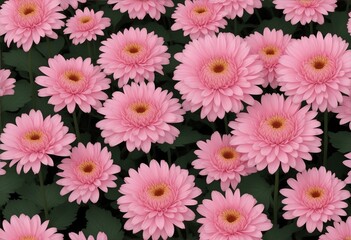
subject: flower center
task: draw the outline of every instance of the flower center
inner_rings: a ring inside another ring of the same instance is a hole
[[[206,13],[208,9],[206,7],[202,6],[196,6],[193,8],[193,12],[197,14],[201,14]]]
[[[159,184],[155,184],[149,187],[147,191],[149,196],[153,199],[162,199],[169,195],[170,193],[170,189],[168,185],[164,183],[157,183]]]
[[[274,46],[266,46],[268,47],[264,47],[262,50],[263,53],[268,57],[272,57],[278,53],[278,48]]]
[[[306,193],[307,196],[313,199],[319,199],[323,198],[323,197],[325,193],[324,194],[324,189],[317,187],[313,187],[309,189],[308,189]]]
[[[284,125],[286,121],[286,119],[282,117],[278,116],[274,116],[267,120],[268,125],[273,129],[276,130],[283,129],[284,127]]]
[[[150,107],[149,104],[145,103],[135,103],[131,105],[132,112],[133,110],[136,113],[141,115],[147,113],[147,111],[148,111]]]
[[[334,75],[337,68],[335,63],[332,59],[327,57],[327,56],[322,55],[318,55],[313,57],[312,57],[303,63],[303,67],[302,72],[304,78],[308,81],[312,83],[324,83],[332,79]]]
[[[224,147],[220,149],[219,153],[220,155],[224,161],[233,161],[237,160],[238,156],[238,153],[231,147]]]
[[[213,62],[210,66],[210,68],[213,73],[220,74],[226,71],[228,67],[228,63],[224,60],[220,59],[221,60],[217,60]]]
[[[222,58],[214,58],[203,65],[202,69],[199,69],[200,76],[202,81],[205,86],[211,89],[215,89],[226,88],[233,85],[235,82],[237,78],[236,69],[234,65],[226,59]]]
[[[221,215],[224,222],[231,224],[235,224],[240,221],[241,216],[240,212],[239,212],[235,210],[225,210]]]
[[[24,3],[26,4],[22,4],[19,9],[19,12],[21,16],[26,17],[32,16],[36,14],[37,10],[37,6],[35,4],[31,3]]]
[[[307,7],[312,5],[314,1],[315,0],[299,0],[299,3],[303,6]]]
[[[42,140],[43,133],[40,131],[34,130],[32,131],[31,131],[25,134],[25,139],[31,142],[38,142]]]
[[[37,238],[33,236],[22,236],[24,237],[20,237],[19,240],[37,240]]]
[[[78,82],[82,80],[83,79],[83,75],[80,72],[76,71],[66,71],[64,75],[66,79],[72,82]]]
[[[139,44],[133,43],[134,44],[129,44],[125,46],[124,50],[129,54],[131,55],[135,55],[141,52],[142,48],[143,47]]]
[[[344,240],[351,240],[351,236],[348,236],[343,239]]]
[[[84,16],[80,18],[79,21],[83,24],[85,24],[91,21],[93,19],[89,16]]]
[[[78,166],[80,172],[86,175],[90,175],[94,172],[95,172],[97,166],[95,162],[91,161],[86,161],[82,162],[79,166],[79,168]]]
[[[328,58],[327,58],[323,56],[318,56],[314,58],[311,61],[311,65],[314,69],[319,70],[323,69],[328,63]]]

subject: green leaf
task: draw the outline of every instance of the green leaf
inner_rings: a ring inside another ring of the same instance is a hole
[[[104,16],[102,17],[107,17],[111,19],[111,24],[113,27],[114,28],[121,19],[122,19],[123,15],[120,11],[114,11],[110,6],[106,6],[102,8],[103,12],[104,12]]]
[[[59,37],[58,39],[51,41],[53,40],[51,40],[44,42],[39,43],[36,47],[40,53],[42,53],[45,57],[50,58],[60,53],[60,52],[64,46],[64,44],[65,42],[63,37]]]
[[[342,153],[346,153],[351,152],[351,132],[341,131],[340,131],[336,133],[330,132],[328,132],[328,134],[330,138],[330,142],[334,148],[338,149],[338,151]]]
[[[7,95],[2,97],[1,101],[2,107],[4,111],[16,111],[20,108],[22,107],[31,100],[31,87],[29,83],[25,80],[20,80],[15,83],[15,89],[14,87],[15,94],[13,95]]]
[[[264,235],[263,240],[270,240],[274,239],[285,240],[291,240],[292,238],[292,234],[298,231],[299,231],[299,229],[294,222],[291,224],[287,225],[282,228],[279,228],[275,227],[270,230],[266,233]]]
[[[69,226],[76,220],[77,214],[79,207],[77,204],[73,203],[64,203],[54,208],[50,213],[50,226],[53,226],[60,230],[64,230],[65,229]]]
[[[29,216],[31,217],[39,213],[40,213],[40,207],[28,200],[10,200],[5,207],[3,211],[3,214],[6,219],[11,219],[9,218],[13,215],[19,216],[20,214],[24,214]]]
[[[14,192],[23,185],[24,181],[25,181],[24,174],[18,175],[15,170],[15,168],[7,168],[6,170],[6,174],[0,176],[0,192],[5,193],[12,193]]]
[[[317,25],[317,30],[321,31],[324,35],[328,33],[335,34],[342,38],[348,42],[351,42],[351,37],[347,30],[348,15],[347,12],[333,12],[335,13],[330,13],[327,18],[331,19],[331,23],[325,23],[322,25]]]
[[[261,24],[256,28],[256,31],[263,33],[263,29],[267,27],[270,29],[274,29],[278,30],[282,29],[285,35],[286,34],[293,34],[296,30],[297,25],[293,25],[289,22],[287,22],[280,18],[279,18],[276,17],[269,20],[263,20]]]

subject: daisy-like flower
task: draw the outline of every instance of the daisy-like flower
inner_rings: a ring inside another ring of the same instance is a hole
[[[241,176],[246,176],[252,173],[256,172],[256,167],[247,167],[247,161],[242,161],[242,155],[236,151],[234,147],[230,144],[230,140],[231,136],[227,135],[220,136],[219,132],[214,132],[212,135],[210,140],[202,141],[198,141],[197,146],[201,149],[194,151],[198,158],[194,161],[192,163],[195,169],[200,169],[200,175],[207,176],[206,180],[208,184],[215,180],[221,180],[221,188],[223,191],[227,190],[230,186],[234,189],[236,188],[241,179]]]
[[[276,88],[278,85],[276,81],[276,67],[280,58],[284,53],[287,46],[291,39],[291,35],[284,35],[283,30],[271,30],[268,28],[264,28],[263,35],[257,32],[249,36],[245,39],[248,44],[250,48],[251,53],[259,55],[260,60],[262,60],[264,68],[263,69],[265,81],[263,84],[263,87],[267,87],[269,83],[272,88]]]
[[[95,204],[99,198],[99,188],[104,192],[108,192],[108,188],[113,188],[117,186],[114,181],[118,178],[114,175],[120,171],[120,167],[114,164],[111,158],[111,154],[105,146],[102,150],[100,143],[88,143],[86,147],[80,142],[78,146],[73,148],[70,158],[63,159],[61,164],[58,165],[58,168],[63,171],[56,174],[62,178],[57,181],[57,184],[63,186],[63,187],[60,193],[62,196],[66,194],[70,193],[69,200],[70,202],[77,201],[78,204],[82,203],[87,203],[89,200]]]
[[[174,80],[180,81],[174,86],[182,95],[184,109],[194,112],[201,108],[201,118],[207,117],[209,121],[214,121],[218,118],[223,118],[226,112],[238,112],[243,109],[242,101],[251,105],[254,101],[250,94],[258,95],[263,91],[256,85],[263,84],[262,72],[262,63],[257,59],[257,55],[249,54],[250,48],[243,39],[230,33],[219,33],[218,36],[207,36],[193,41],[186,45],[182,53],[178,53],[174,56],[181,64],[177,66],[174,75]]]
[[[351,152],[345,155],[345,156],[348,160],[343,161],[343,164],[349,168],[351,168]],[[351,182],[351,169],[348,173],[348,177],[343,181],[347,184],[350,184]]]
[[[68,132],[68,127],[64,126],[60,115],[48,116],[44,119],[42,113],[39,111],[32,110],[27,114],[23,114],[19,117],[16,117],[16,125],[11,123],[6,124],[2,134],[0,136],[0,149],[4,151],[4,152],[0,154],[0,159],[5,160],[10,160],[10,168],[17,163],[16,169],[18,174],[23,170],[26,174],[31,169],[36,174],[40,171],[41,164],[51,166],[55,164],[49,155],[64,156],[69,156],[71,147],[70,145],[75,139],[75,135]]]
[[[109,97],[102,90],[108,89],[111,81],[101,70],[99,66],[93,66],[90,58],[83,60],[80,56],[76,59],[72,58],[67,60],[61,55],[56,55],[55,57],[48,60],[49,67],[44,66],[39,68],[41,72],[45,74],[45,76],[38,76],[35,81],[38,84],[45,88],[40,89],[38,95],[42,97],[50,96],[49,103],[53,105],[56,113],[66,107],[71,114],[74,110],[77,104],[82,111],[88,113],[91,111],[91,107],[96,108],[102,107],[101,100],[105,100]]]
[[[351,97],[349,96],[343,96],[343,100],[341,104],[334,109],[331,110],[336,113],[337,113],[336,118],[340,119],[340,124],[344,124],[349,123],[349,127],[351,131]]]
[[[174,31],[182,29],[184,32],[184,36],[190,35],[190,39],[195,39],[209,35],[213,36],[215,33],[219,32],[219,28],[225,28],[227,22],[224,18],[226,12],[222,10],[222,7],[217,4],[212,3],[208,0],[193,0],[195,1],[186,0],[184,5],[179,3],[175,11],[172,15],[172,17],[175,21],[171,28]]]
[[[81,230],[79,233],[80,234],[73,233],[69,233],[70,240],[94,240],[94,237],[90,235],[87,239]],[[107,235],[105,233],[101,232],[99,232],[97,236],[96,240],[108,240]]]
[[[107,143],[111,146],[115,146],[125,140],[127,148],[130,152],[136,148],[145,152],[149,152],[151,147],[151,143],[157,143],[161,144],[166,142],[172,144],[180,132],[177,128],[171,125],[173,123],[179,123],[183,121],[183,114],[185,113],[177,99],[171,97],[173,94],[160,88],[156,88],[153,83],[144,84],[146,83],[137,84],[133,83],[131,86],[127,85],[123,87],[123,92],[117,92],[113,93],[113,98],[106,100],[103,107],[97,111],[106,117],[95,125],[102,130],[102,135],[105,139],[105,143]]]
[[[264,0],[209,0],[212,2],[217,4],[222,7],[227,12],[226,17],[233,19],[237,17],[242,17],[245,11],[250,14],[253,14],[255,8],[261,8],[262,6],[262,1]]]
[[[320,233],[323,229],[323,223],[324,223],[330,220],[340,222],[341,220],[340,216],[345,216],[348,214],[342,209],[348,206],[344,200],[350,198],[350,192],[346,190],[343,190],[346,184],[335,176],[331,171],[328,171],[323,167],[318,168],[313,168],[297,174],[296,180],[291,178],[286,181],[291,188],[285,188],[280,190],[281,194],[286,197],[282,202],[285,205],[282,210],[287,211],[282,215],[286,219],[291,219],[298,218],[296,226],[301,227],[306,224],[307,231],[311,233],[317,228]]]
[[[294,40],[287,46],[285,54],[280,59],[276,71],[278,75],[277,81],[285,95],[292,96],[294,102],[300,103],[305,100],[307,103],[312,105],[312,109],[321,111],[330,110],[337,107],[338,103],[342,102],[343,97],[342,93],[349,95],[351,87],[351,51],[347,50],[348,46],[346,42],[336,35],[327,34],[324,38],[321,32],[318,32],[317,35],[310,35],[310,37],[303,37],[299,40]]]
[[[3,220],[2,224],[3,228],[0,231],[0,240],[31,240],[42,239],[49,240],[47,239],[54,240],[63,240],[63,234],[57,233],[57,229],[53,227],[54,228],[48,228],[49,221],[41,222],[39,215],[36,215],[31,218],[27,215],[21,214],[19,217],[15,216],[10,217],[10,222],[6,221],[8,220]]]
[[[307,23],[313,22],[317,22],[319,24],[324,24],[324,15],[328,15],[328,12],[333,12],[337,6],[336,4],[337,0],[274,0],[273,2],[276,6],[274,8],[284,10],[285,18],[286,21],[291,21],[291,24],[297,24],[299,21],[303,26]]]
[[[212,240],[216,239],[227,240],[237,239],[244,240],[262,240],[262,231],[266,231],[272,228],[272,223],[263,212],[264,208],[263,204],[256,204],[257,202],[255,198],[249,194],[240,195],[240,191],[238,188],[234,193],[229,189],[225,192],[225,196],[216,191],[212,191],[210,200],[205,199],[199,207],[198,205],[197,212],[204,217],[196,221],[203,225],[199,228],[200,240]]]
[[[14,78],[10,78],[10,74],[11,74],[10,70],[2,69],[0,69],[0,97],[2,96],[9,95],[13,95],[14,93],[14,89],[16,80]]]
[[[112,34],[111,38],[107,39],[106,41],[102,41],[102,46],[99,48],[102,53],[97,61],[104,70],[106,74],[113,74],[114,79],[118,79],[118,86],[121,87],[128,83],[129,79],[132,79],[136,82],[141,82],[145,79],[149,81],[154,81],[155,75],[154,71],[163,75],[163,65],[169,64],[170,55],[167,51],[167,45],[165,47],[163,38],[159,37],[152,32],[148,34],[146,29],[130,28],[116,34]]]
[[[300,171],[305,170],[305,164],[303,160],[312,160],[311,153],[315,153],[320,152],[321,139],[317,135],[321,134],[322,130],[318,128],[321,124],[315,119],[317,112],[313,111],[309,111],[309,105],[300,109],[300,104],[293,103],[291,98],[284,99],[284,95],[272,94],[264,94],[261,99],[261,103],[257,101],[251,106],[247,106],[247,113],[239,113],[234,121],[230,122],[229,126],[234,129],[232,132],[233,136],[230,143],[233,144],[238,152],[243,154],[248,161],[249,166],[255,165],[259,171],[267,167],[269,172],[272,174],[281,166],[284,172],[288,172],[290,167]]]
[[[351,217],[348,217],[346,221],[347,222],[340,221],[342,222],[334,222],[334,227],[330,226],[326,226],[327,232],[319,237],[319,240],[347,240],[351,239]]]
[[[129,176],[124,179],[125,183],[121,187],[119,191],[123,195],[117,201],[120,211],[125,213],[123,217],[128,219],[123,227],[127,230],[131,230],[135,233],[143,230],[143,238],[157,240],[161,237],[165,239],[174,235],[174,226],[185,229],[184,221],[191,221],[195,219],[195,214],[187,207],[196,205],[197,201],[193,199],[201,194],[201,190],[195,186],[194,177],[189,174],[188,170],[181,169],[180,167],[173,164],[169,167],[167,163],[162,160],[160,164],[155,160],[151,160],[150,165],[142,164],[137,171],[133,169],[129,169]]]
[[[0,14],[0,36],[5,35],[4,39],[8,46],[9,47],[12,41],[17,44],[18,48],[22,46],[24,51],[28,52],[33,43],[37,44],[40,42],[40,38],[46,36],[50,38],[57,39],[58,35],[53,30],[59,29],[65,24],[61,19],[66,17],[61,13],[60,0],[7,0],[1,5]]]
[[[102,36],[104,35],[103,30],[111,25],[109,18],[103,17],[104,11],[99,11],[95,13],[94,10],[90,10],[86,7],[83,12],[81,9],[76,10],[75,16],[74,16],[67,20],[66,26],[67,26],[64,30],[64,34],[70,34],[70,38],[75,45],[80,44],[87,40],[87,41],[96,40],[98,35]]]
[[[70,6],[71,6],[75,9],[79,8],[78,7],[78,3],[80,2],[81,3],[86,3],[87,0],[62,0],[60,1],[60,5],[64,11],[66,9]]]
[[[145,0],[141,1],[129,0],[108,0],[107,3],[110,4],[115,4],[113,8],[113,10],[119,10],[123,13],[128,11],[129,17],[129,18],[133,19],[137,18],[141,20],[142,19],[148,14],[150,17],[156,20],[159,20],[161,16],[161,12],[163,15],[166,11],[166,7],[173,7],[174,5],[173,1],[171,0]]]

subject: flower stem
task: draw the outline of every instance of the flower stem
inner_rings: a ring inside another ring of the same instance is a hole
[[[79,142],[80,138],[79,126],[77,118],[76,111],[73,111],[73,115],[72,113],[73,116],[74,126],[76,134],[77,142]]]
[[[275,174],[275,178],[274,193],[274,198],[273,215],[273,220],[274,226],[277,226],[278,220],[278,210],[279,204],[278,200],[279,186],[279,168],[278,168]]]
[[[170,149],[168,149],[167,154],[168,162],[170,166],[172,162],[171,156],[171,152]]]
[[[326,166],[327,162],[328,152],[328,112],[326,109],[325,112],[323,114],[324,118],[323,135],[323,166]]]
[[[33,103],[35,104],[33,104],[35,107],[36,103],[36,94],[35,89],[34,78],[32,68],[32,52],[31,48],[28,52],[28,68],[29,80],[31,85],[31,89],[32,93],[31,92]]]
[[[228,123],[227,113],[226,115],[225,113],[224,120],[224,125],[226,134],[229,134]]]
[[[313,29],[313,25],[312,21],[309,25],[310,31],[311,36],[314,32]]]
[[[48,209],[47,205],[46,192],[45,192],[43,176],[42,171],[39,171],[39,179],[40,187],[42,195],[43,203],[44,207],[44,211],[45,219],[49,219]]]
[[[147,155],[148,162],[150,163],[152,158],[151,157],[150,152],[148,152]]]
[[[92,59],[93,62],[93,56],[92,49],[90,41],[87,41],[87,45],[89,57]]]

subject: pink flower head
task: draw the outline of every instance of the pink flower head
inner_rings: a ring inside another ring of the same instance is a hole
[[[81,3],[86,3],[87,0],[61,0],[60,3],[61,1],[60,5],[64,11],[66,9],[70,6],[71,6],[75,9],[79,8],[78,7],[78,3],[80,2]]]
[[[66,17],[58,11],[62,10],[59,0],[7,0],[1,5],[0,14],[0,36],[5,35],[4,39],[8,46],[9,47],[12,41],[17,44],[18,48],[22,46],[24,51],[28,52],[33,43],[37,44],[40,42],[40,38],[46,36],[50,38],[57,39],[58,35],[53,30],[61,28],[65,23],[61,20]]]
[[[327,232],[319,237],[319,240],[347,240],[351,239],[351,217],[348,217],[346,221],[347,222],[340,221],[342,222],[334,222],[334,227],[330,226],[326,226]]]
[[[260,59],[263,63],[264,68],[263,69],[265,81],[263,86],[266,87],[270,84],[272,88],[276,88],[278,84],[277,85],[276,78],[276,67],[281,56],[284,54],[285,50],[291,39],[291,35],[284,35],[283,30],[271,30],[268,28],[264,28],[263,35],[257,32],[249,36],[245,39],[251,50],[249,51],[253,54],[258,54]]]
[[[258,95],[263,91],[256,85],[263,84],[262,72],[262,63],[257,59],[257,55],[249,54],[250,48],[243,39],[230,33],[219,33],[218,36],[207,36],[193,41],[186,45],[182,53],[178,53],[174,56],[181,64],[177,66],[174,75],[174,80],[180,81],[174,86],[182,95],[184,109],[194,112],[201,108],[201,118],[207,117],[209,121],[214,121],[218,118],[223,118],[226,112],[238,112],[243,109],[243,102],[252,104],[254,100],[250,94]]]
[[[343,164],[349,168],[351,168],[351,152],[345,155],[345,156],[348,160],[343,161]],[[346,184],[350,184],[351,182],[351,169],[348,173],[348,177],[344,180]]]
[[[129,17],[129,18],[133,19],[137,18],[141,20],[142,19],[148,14],[150,17],[156,20],[159,20],[161,16],[161,13],[165,15],[166,9],[165,7],[173,7],[174,5],[173,1],[171,0],[141,0],[143,1],[137,0],[108,0],[107,3],[110,4],[115,4],[113,8],[113,10],[119,10],[123,13],[128,11]]]
[[[227,12],[226,17],[233,19],[237,17],[242,17],[245,11],[250,14],[253,14],[255,8],[261,8],[262,6],[262,2],[260,2],[264,0],[209,0],[212,2],[218,4],[218,5],[223,7],[223,9]]]
[[[98,62],[107,74],[113,74],[114,79],[118,79],[118,86],[121,87],[128,83],[129,79],[133,79],[136,83],[141,82],[145,79],[149,81],[154,81],[155,75],[154,71],[163,75],[163,65],[169,64],[170,55],[167,51],[167,45],[165,47],[163,38],[159,37],[152,32],[148,34],[146,29],[130,28],[116,34],[112,34],[111,38],[107,39],[106,41],[102,41],[102,45],[99,50],[103,52],[98,60]]]
[[[292,96],[294,102],[300,103],[305,100],[307,103],[312,105],[312,109],[321,111],[330,110],[337,107],[338,103],[342,102],[342,93],[349,95],[351,83],[351,51],[347,50],[348,44],[336,35],[327,34],[323,39],[322,33],[318,32],[316,37],[314,34],[309,37],[303,37],[299,40],[295,40],[290,43],[286,50],[286,54],[281,57],[276,71],[278,75],[277,81],[285,95]]]
[[[171,28],[174,31],[182,29],[184,32],[184,36],[190,35],[190,39],[195,39],[209,35],[213,36],[215,33],[219,32],[219,28],[225,28],[228,22],[224,19],[225,13],[219,5],[212,3],[208,0],[186,0],[184,5],[179,3],[175,11],[172,15],[172,17],[175,21]]]
[[[325,167],[320,167],[319,169],[315,168],[310,169],[297,174],[296,180],[291,178],[286,181],[291,188],[285,188],[280,190],[281,195],[287,197],[281,202],[287,206],[282,207],[286,212],[282,215],[286,219],[291,219],[298,218],[296,226],[301,227],[305,224],[308,232],[312,232],[317,228],[320,233],[323,229],[323,223],[332,220],[339,222],[341,221],[340,216],[345,216],[348,214],[342,209],[348,206],[344,200],[350,198],[350,192],[346,190],[341,190],[346,186],[345,182],[338,179],[331,171],[326,171]]]
[[[90,10],[86,7],[83,11],[79,9],[76,10],[76,15],[68,19],[66,24],[67,28],[64,30],[64,34],[70,34],[70,38],[75,45],[80,44],[87,40],[87,41],[96,40],[98,35],[102,36],[104,35],[103,30],[111,25],[109,18],[103,17],[104,11],[99,11],[95,13],[94,10]]]
[[[200,174],[201,175],[207,176],[206,181],[208,184],[215,180],[221,180],[221,188],[223,191],[227,190],[230,186],[234,189],[236,188],[241,179],[241,176],[246,176],[252,173],[256,172],[256,168],[247,166],[247,161],[242,161],[242,155],[237,152],[234,147],[230,144],[230,140],[231,136],[227,135],[220,136],[219,132],[214,132],[212,135],[210,140],[202,141],[198,141],[197,146],[201,149],[194,151],[198,158],[194,161],[192,163],[195,169],[201,169]]]
[[[2,69],[0,69],[0,97],[2,96],[9,95],[13,95],[14,93],[14,89],[16,80],[14,78],[10,78],[10,74],[11,74],[10,70]]]
[[[7,123],[3,131],[4,131],[0,136],[0,140],[2,143],[0,147],[4,152],[0,154],[0,159],[5,160],[11,160],[10,167],[11,167],[17,163],[17,173],[19,174],[23,168],[24,172],[26,173],[31,169],[36,174],[40,171],[41,164],[50,166],[54,165],[53,161],[49,155],[64,156],[69,156],[71,147],[70,145],[75,139],[75,135],[68,132],[68,127],[64,126],[60,115],[49,116],[44,119],[41,111],[30,110],[29,114],[23,114],[19,117],[16,117],[16,124]]]
[[[319,25],[324,23],[324,15],[328,15],[328,12],[333,12],[337,6],[336,4],[337,0],[275,0],[272,2],[276,5],[276,9],[282,9],[285,16],[285,21],[290,21],[293,25],[299,22],[303,25],[307,23],[313,22],[317,22]]]
[[[341,104],[334,109],[331,110],[336,113],[338,113],[337,114],[336,118],[340,119],[340,124],[344,124],[349,123],[349,127],[351,131],[351,97],[349,96],[343,96],[343,100]]]
[[[88,238],[85,237],[82,231],[80,231],[79,234],[73,233],[74,232],[69,233],[70,240],[94,240],[94,237],[90,235]],[[108,240],[107,235],[105,233],[101,232],[99,232],[97,236],[96,240]]]
[[[95,125],[102,130],[102,135],[105,139],[105,143],[107,143],[111,146],[116,146],[125,140],[127,149],[131,152],[136,148],[145,152],[149,152],[151,147],[151,143],[157,143],[161,144],[166,142],[172,144],[176,138],[180,133],[178,129],[171,125],[173,123],[179,123],[183,121],[183,117],[184,111],[178,101],[178,99],[172,98],[173,94],[160,88],[156,88],[153,83],[144,84],[146,83],[137,84],[133,82],[131,86],[127,85],[123,87],[123,92],[117,92],[113,93],[113,98],[106,100],[103,107],[97,111],[106,117]]]
[[[129,176],[124,179],[125,183],[121,187],[119,191],[123,195],[117,201],[120,211],[125,213],[123,217],[128,219],[123,227],[127,230],[131,230],[135,233],[143,230],[143,239],[149,239],[150,237],[154,240],[158,240],[159,238],[166,239],[173,236],[174,232],[174,225],[183,229],[185,228],[184,221],[191,221],[195,219],[195,214],[187,207],[196,205],[197,201],[193,199],[201,194],[201,190],[195,186],[194,182],[195,178],[189,174],[188,170],[181,169],[180,167],[173,164],[169,167],[167,163],[163,160],[159,163],[155,160],[151,160],[149,166],[142,164],[137,171],[133,169],[129,169]]]
[[[300,109],[300,104],[293,103],[291,98],[284,99],[284,95],[272,94],[266,94],[261,97],[261,103],[257,101],[251,106],[247,106],[247,113],[239,113],[234,121],[230,122],[229,126],[234,129],[232,132],[233,136],[231,142],[236,148],[238,152],[243,154],[248,161],[249,166],[255,165],[259,171],[267,167],[269,172],[272,174],[281,166],[284,173],[288,172],[290,167],[300,171],[305,170],[305,164],[303,160],[312,160],[311,153],[315,153],[320,152],[321,139],[316,136],[322,133],[322,130],[318,128],[321,124],[315,119],[317,112],[313,111],[309,111],[309,105]]]
[[[10,217],[10,222],[4,219],[2,223],[3,227],[0,231],[0,240],[34,240],[38,239],[43,240],[63,240],[63,234],[57,233],[57,229],[53,227],[54,228],[48,228],[49,221],[41,222],[39,215],[36,215],[31,218],[27,215],[21,214],[19,217],[15,216]]]
[[[216,191],[212,191],[211,195],[212,199],[210,200],[205,199],[197,209],[198,213],[204,217],[197,220],[197,222],[203,225],[199,228],[200,240],[215,240],[213,239],[230,240],[236,239],[245,240],[262,240],[262,231],[266,231],[272,228],[272,223],[263,212],[264,208],[263,204],[256,204],[257,202],[253,196],[249,194],[240,195],[240,191],[238,188],[234,193],[229,189],[225,191],[225,196]]]
[[[80,57],[76,59],[72,58],[67,60],[61,55],[56,55],[54,58],[50,58],[48,62],[49,64],[49,68],[44,66],[39,68],[41,72],[45,74],[45,76],[38,76],[35,81],[44,88],[40,89],[38,95],[42,97],[50,96],[49,103],[55,106],[54,109],[56,113],[66,107],[71,114],[73,112],[77,104],[82,111],[89,113],[92,107],[97,109],[102,106],[100,100],[105,100],[109,97],[102,90],[108,89],[111,81],[101,70],[99,66],[92,66],[90,57],[84,60]]]
[[[60,193],[62,196],[71,192],[69,198],[69,202],[77,201],[78,204],[82,203],[87,203],[89,200],[95,204],[99,198],[99,188],[104,192],[108,192],[108,188],[113,188],[117,186],[114,181],[118,178],[114,175],[120,171],[120,167],[114,164],[111,158],[111,154],[105,146],[102,150],[100,143],[92,144],[93,143],[88,143],[86,148],[81,142],[78,146],[73,148],[71,156],[62,160],[62,162],[58,166],[58,168],[63,171],[56,174],[62,178],[57,181],[57,184],[63,186],[63,187]]]

